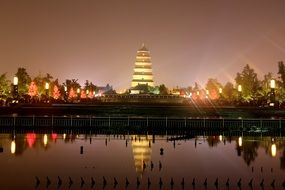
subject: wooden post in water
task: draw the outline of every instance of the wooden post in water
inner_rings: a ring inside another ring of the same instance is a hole
[[[14,114],[13,119],[13,124],[15,128],[16,125],[16,116]]]
[[[168,121],[167,120],[167,116],[166,119],[166,128],[167,126]]]
[[[111,127],[111,120],[109,115],[109,127]]]
[[[131,125],[130,124],[130,120],[128,115],[128,122],[127,126]]]
[[[51,120],[52,126],[53,128],[54,123],[54,119],[52,114]]]
[[[33,115],[32,119],[33,117],[33,122],[32,126],[35,126],[35,115]]]
[[[184,126],[186,127],[187,124],[186,117],[184,119]]]
[[[89,125],[91,128],[92,125],[91,114],[89,117]]]
[[[71,128],[73,124],[72,119],[72,114],[71,117]]]

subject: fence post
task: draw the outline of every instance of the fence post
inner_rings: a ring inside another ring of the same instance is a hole
[[[54,125],[54,119],[52,114],[52,128]]]
[[[166,128],[168,126],[167,123],[168,123],[167,118],[166,116]]]
[[[89,120],[90,128],[92,126],[91,115],[89,116]]]
[[[130,124],[130,120],[128,115],[128,125],[127,123],[128,127]]]
[[[149,124],[148,119],[148,115],[147,117],[147,128]]]
[[[186,128],[187,125],[186,116],[184,119],[184,125]]]
[[[72,114],[71,117],[71,128],[73,124],[72,119]]]

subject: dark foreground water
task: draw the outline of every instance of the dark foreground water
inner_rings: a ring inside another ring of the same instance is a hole
[[[247,183],[253,178],[253,189],[274,189],[269,185],[275,179],[275,189],[283,189],[283,183],[285,179],[285,137],[266,137],[262,136],[252,137],[239,136],[235,137],[228,137],[220,135],[212,136],[184,136],[166,135],[162,136],[146,135],[116,135],[74,134],[70,132],[62,134],[53,133],[47,134],[38,134],[32,132],[23,134],[0,134],[0,145],[2,149],[0,155],[0,189],[120,189],[183,189],[182,178],[185,180],[184,189],[252,189]],[[96,181],[93,187],[91,183],[91,176]],[[207,177],[207,188],[204,186],[204,182]],[[225,184],[229,177],[229,188]],[[217,188],[213,185],[218,178]],[[237,184],[240,178],[241,185],[239,188]],[[130,184],[126,187],[126,177]],[[264,178],[264,186],[259,185]],[[103,184],[103,176],[106,180],[106,185]],[[114,177],[118,183],[114,186]],[[195,177],[195,186],[191,185]],[[36,184],[36,176],[40,181]],[[73,182],[69,183],[69,176]],[[48,177],[51,183],[46,182]],[[151,183],[148,186],[148,177]],[[173,178],[173,183],[171,186],[171,178]]]

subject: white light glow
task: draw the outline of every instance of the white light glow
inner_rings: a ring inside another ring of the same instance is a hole
[[[239,137],[238,140],[238,144],[240,148],[242,145],[242,137]]]
[[[276,80],[272,79],[270,81],[270,88],[275,89],[276,86],[275,81]]]
[[[49,83],[46,82],[45,85],[45,89],[48,90],[49,88]]]
[[[242,86],[240,85],[238,85],[238,92],[242,92]]]
[[[13,81],[13,85],[18,85],[18,77],[16,76],[14,76]]]
[[[16,144],[14,139],[11,143],[11,154],[15,154],[16,150]]]
[[[44,134],[44,139],[43,140],[44,146],[46,146],[48,142],[48,139],[47,134]]]
[[[219,92],[221,95],[222,91],[222,88],[219,88]]]
[[[271,147],[271,154],[274,158],[275,157],[277,152],[276,145],[277,144],[272,144]]]

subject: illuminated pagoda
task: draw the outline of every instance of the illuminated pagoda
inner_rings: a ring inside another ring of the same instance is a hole
[[[152,65],[151,61],[150,52],[145,46],[143,43],[142,46],[137,52],[135,65],[133,77],[131,85],[132,88],[136,87],[139,85],[145,85],[153,87],[154,85],[152,70]]]

